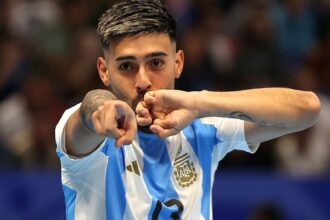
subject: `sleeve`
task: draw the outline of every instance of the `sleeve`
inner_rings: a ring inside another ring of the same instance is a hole
[[[216,129],[216,138],[217,142],[214,147],[213,152],[213,157],[216,161],[220,161],[226,154],[234,150],[240,150],[251,153],[255,153],[259,146],[249,146],[245,139],[244,124],[243,120],[229,118],[215,117],[205,118],[201,119],[203,123],[208,124],[212,124]]]
[[[65,146],[65,132],[67,123],[70,117],[74,112],[78,110],[81,104],[81,103],[78,104],[66,110],[64,113],[56,126],[55,131],[55,136],[56,146],[57,144],[56,152],[58,156],[60,159],[62,167],[63,168],[68,171],[77,172],[81,170],[85,170],[87,169],[92,165],[93,161],[97,160],[100,156],[101,150],[105,144],[107,139],[105,139],[99,147],[92,153],[82,158],[74,158],[66,153]]]

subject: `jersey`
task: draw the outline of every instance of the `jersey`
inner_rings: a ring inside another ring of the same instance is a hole
[[[70,115],[79,108],[79,104],[65,111],[56,128],[55,132],[57,147],[57,153],[61,162],[61,176],[65,200],[67,220],[78,219],[138,220],[145,219],[151,220],[180,219],[208,220],[212,218],[212,189],[215,172],[219,161],[229,152],[235,149],[251,152],[257,150],[249,148],[244,135],[244,124],[243,120],[215,117],[197,119],[176,135],[161,139],[153,134],[149,134],[138,131],[132,144],[126,145],[116,148],[114,139],[106,138],[98,148],[91,154],[79,159],[71,158],[65,151],[65,128]]]

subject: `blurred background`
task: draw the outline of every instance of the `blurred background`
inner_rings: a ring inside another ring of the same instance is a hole
[[[231,220],[330,220],[330,20],[330,0],[167,0],[166,3],[178,20],[178,44],[185,52],[185,68],[181,78],[177,82],[177,88],[184,90],[212,90],[227,91],[263,87],[275,87],[282,86],[305,90],[312,90],[318,94],[323,104],[319,121],[312,128],[264,143],[254,156],[236,151],[229,154],[221,161],[215,180],[213,197],[214,219]],[[60,177],[60,164],[55,152],[54,127],[65,109],[81,101],[86,91],[102,87],[96,69],[96,58],[101,55],[100,44],[95,32],[98,17],[109,7],[111,0],[0,0],[0,219],[65,219],[64,200]]]

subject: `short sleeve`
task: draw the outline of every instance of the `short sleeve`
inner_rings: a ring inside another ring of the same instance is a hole
[[[212,124],[216,129],[216,136],[217,142],[213,150],[213,157],[216,161],[220,161],[225,155],[233,150],[241,150],[246,152],[253,153],[257,150],[257,147],[249,147],[248,143],[246,142],[244,128],[244,121],[242,120],[229,118],[215,117],[210,117],[201,119],[202,123],[207,124]]]
[[[70,117],[74,112],[78,110],[81,104],[81,103],[78,104],[68,109],[64,112],[55,129],[55,136],[56,146],[57,144],[56,152],[61,161],[62,168],[76,172],[80,170],[88,168],[100,155],[100,150],[105,144],[107,139],[105,139],[99,147],[92,153],[82,158],[73,158],[69,155],[66,153],[65,146],[65,131],[67,123]]]
[[[57,153],[60,158],[62,157],[65,151],[65,131],[67,123],[70,117],[74,112],[78,110],[81,104],[81,103],[78,104],[66,110],[63,114],[61,118],[56,126],[55,131],[55,139],[57,147],[56,150]]]

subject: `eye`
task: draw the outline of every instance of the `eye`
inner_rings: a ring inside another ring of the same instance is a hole
[[[133,65],[130,63],[127,62],[120,64],[119,69],[123,71],[129,71],[133,69]]]
[[[164,62],[162,60],[158,59],[155,59],[151,61],[151,64],[152,68],[161,68],[163,66]]]

